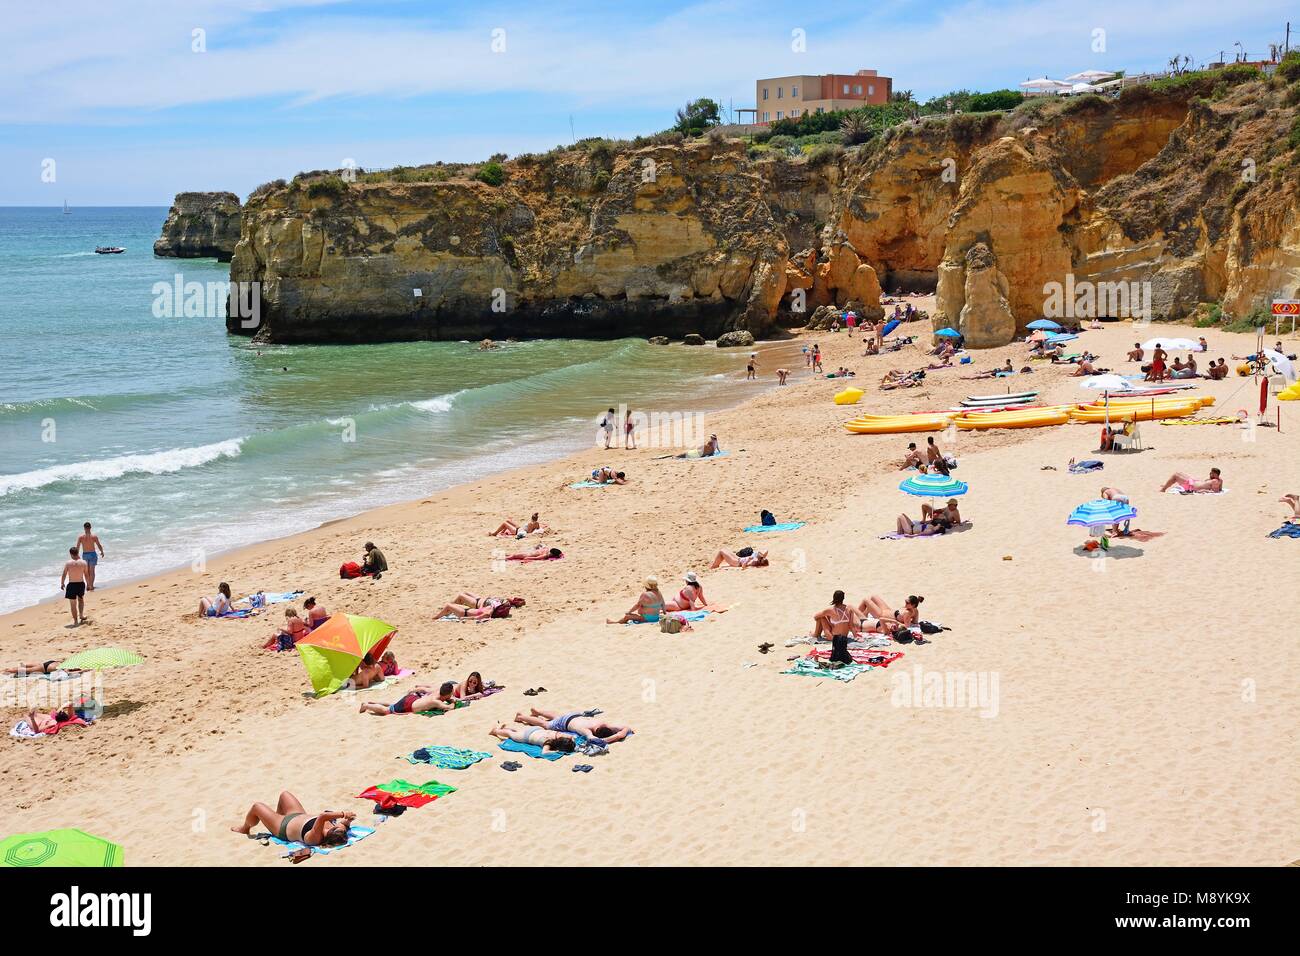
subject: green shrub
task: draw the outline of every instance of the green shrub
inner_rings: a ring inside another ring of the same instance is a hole
[[[603,191],[606,189],[611,178],[610,172],[605,169],[600,169],[596,174],[594,178],[593,184],[596,190]]]
[[[331,175],[310,181],[306,186],[306,194],[308,198],[339,198],[348,191],[348,184],[338,176]]]
[[[973,94],[969,99],[967,110],[971,112],[986,112],[1013,109],[1024,101],[1024,95],[1018,91],[1004,89],[985,93]]]
[[[475,174],[474,178],[491,186],[498,187],[502,185],[507,177],[504,167],[498,161],[490,161],[482,165]]]
[[[823,144],[811,146],[807,156],[807,164],[816,167],[838,162],[845,154],[845,148],[840,145],[832,145]]]
[[[1288,83],[1293,83],[1300,79],[1300,49],[1287,52],[1276,70],[1275,75],[1280,77]]]

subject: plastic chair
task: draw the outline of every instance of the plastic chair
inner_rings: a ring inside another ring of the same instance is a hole
[[[1112,448],[1116,450],[1140,450],[1144,448],[1141,436],[1141,430],[1140,425],[1136,420],[1133,424],[1131,434],[1119,434],[1112,437]]]

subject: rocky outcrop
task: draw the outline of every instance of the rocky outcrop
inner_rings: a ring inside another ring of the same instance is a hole
[[[754,335],[746,330],[739,330],[721,334],[715,342],[715,346],[721,348],[747,347],[755,345]]]
[[[231,261],[241,231],[241,204],[238,196],[229,192],[184,192],[176,195],[158,239],[154,243],[153,251],[156,256],[184,258],[215,258],[223,262]]]
[[[504,162],[504,180],[477,181],[471,168],[431,167],[360,176],[354,183],[320,172],[258,189],[246,204],[230,278],[258,286],[261,324],[229,320],[230,331],[283,342],[529,336],[721,336],[737,330],[759,338],[784,325],[801,325],[851,305],[865,319],[879,319],[881,290],[935,289],[937,326],[953,325],[976,347],[1004,344],[1054,307],[1067,322],[1102,315],[1181,318],[1211,300],[1240,315],[1276,296],[1300,297],[1300,223],[1296,153],[1289,143],[1300,93],[1281,79],[1252,79],[1246,71],[1226,71],[1158,87],[1136,87],[1115,98],[1037,99],[1008,114],[977,114],[907,123],[858,148],[804,159],[747,150],[741,142],[711,139],[639,147],[598,144]],[[1072,291],[1086,287],[1092,313],[1078,314]]]

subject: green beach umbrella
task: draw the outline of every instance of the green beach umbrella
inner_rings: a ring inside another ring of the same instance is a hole
[[[0,842],[0,865],[17,868],[30,867],[123,867],[123,849],[119,845],[76,829],[68,828],[35,833],[13,835]]]
[[[338,690],[349,680],[357,665],[368,652],[375,661],[383,655],[396,631],[394,626],[373,618],[348,614],[334,614],[323,624],[298,641],[296,645],[317,697],[323,697]]]
[[[84,651],[70,657],[59,665],[60,669],[99,670],[142,664],[143,660],[138,654],[119,648],[105,647]]]

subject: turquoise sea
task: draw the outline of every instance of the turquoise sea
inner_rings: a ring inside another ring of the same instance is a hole
[[[634,409],[702,411],[741,401],[761,385],[743,382],[746,350],[651,346],[640,340],[518,342],[487,352],[468,342],[406,343],[365,346],[259,346],[226,335],[221,314],[171,316],[173,296],[156,292],[156,284],[225,282],[229,267],[212,260],[155,259],[151,248],[167,212],[160,208],[23,208],[0,208],[0,522],[0,613],[56,596],[59,569],[83,522],[91,520],[109,552],[98,579],[104,585],[191,563],[199,556],[299,531],[382,504],[415,498],[465,480],[594,446],[597,416],[608,406],[623,403]],[[96,245],[125,246],[124,255],[95,255]]]

